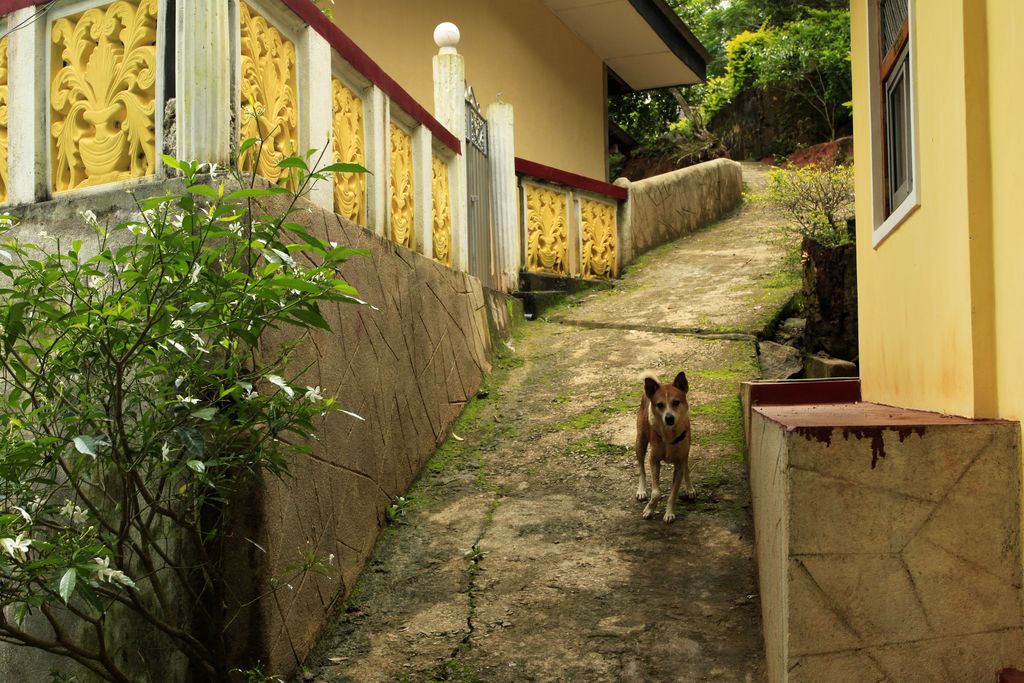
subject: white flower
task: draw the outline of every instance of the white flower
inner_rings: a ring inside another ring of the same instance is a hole
[[[169,444],[165,441],[162,446],[161,453],[162,458],[165,462],[169,460],[170,448]]]
[[[0,539],[0,547],[13,559],[17,559],[24,560],[27,552],[32,542],[32,539],[25,539],[23,534],[19,533],[16,538],[4,538]]]
[[[109,583],[118,583],[127,587],[133,588],[137,586],[129,577],[119,570],[109,568],[109,558],[104,557],[102,558],[97,557],[93,559],[97,564],[97,579],[100,581],[106,581]]]
[[[310,402],[318,402],[322,400],[321,388],[320,386],[312,387],[306,386],[306,392],[304,398]]]
[[[201,400],[188,396],[184,397],[179,394],[177,396],[177,400],[182,403],[187,404],[193,405],[198,404]]]
[[[190,283],[195,284],[199,277],[202,268],[197,262],[193,267],[193,268],[190,274]]]
[[[98,219],[95,213],[91,210],[85,210],[79,213],[87,224],[94,227],[98,225]]]
[[[179,213],[172,217],[171,222],[172,225],[177,228],[181,228],[184,218],[184,214]]]
[[[274,375],[270,375],[265,378],[270,382],[281,388],[289,398],[294,398],[294,391],[281,376]]]
[[[87,517],[87,512],[80,507],[74,504],[72,500],[68,500],[60,510],[61,514],[66,517],[74,524],[80,524],[86,521]]]
[[[27,523],[31,524],[32,519],[28,512],[24,508],[17,506],[12,506],[14,510],[18,511]]]
[[[171,327],[175,329],[183,329],[185,326],[185,322],[178,319],[174,319],[171,324]]]

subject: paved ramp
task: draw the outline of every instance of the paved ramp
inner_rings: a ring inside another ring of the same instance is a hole
[[[762,207],[747,205],[705,230],[649,254],[614,288],[527,326],[514,351],[501,360],[485,396],[472,403],[418,485],[399,507],[348,607],[328,633],[308,669],[307,681],[761,681],[764,670],[738,383],[758,376],[753,334],[778,312],[797,286],[793,277],[782,272],[781,250],[768,241],[777,220]],[[693,429],[692,460],[697,499],[680,504],[675,524],[640,519],[642,504],[635,501],[634,422],[643,370],[653,370],[667,382],[681,369],[690,376]],[[745,164],[745,180],[756,188],[763,180],[763,167]]]

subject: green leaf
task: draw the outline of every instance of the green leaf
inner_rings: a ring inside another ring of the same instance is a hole
[[[317,285],[298,278],[280,276],[273,279],[273,286],[290,290],[292,289],[309,293],[319,293],[323,288]]]
[[[312,308],[310,309],[295,309],[290,312],[296,318],[307,324],[327,331],[331,331],[331,327],[317,309]]]
[[[74,444],[77,451],[83,454],[89,455],[95,459],[98,455],[95,451],[96,442],[94,438],[86,435],[75,436],[73,440]]]
[[[363,173],[372,174],[369,170],[360,164],[352,163],[334,163],[316,170],[325,173]]]
[[[214,406],[201,409],[191,412],[192,417],[208,421],[212,420],[218,411]]]
[[[274,186],[265,188],[245,188],[231,192],[225,197],[225,201],[232,201],[238,199],[265,197],[289,193],[288,188]]]
[[[196,456],[201,456],[204,451],[205,442],[202,436],[197,430],[188,427],[180,426],[175,428],[175,432],[188,452]]]
[[[60,596],[64,601],[67,604],[74,591],[77,579],[77,573],[75,568],[69,568],[62,577],[59,583],[59,592]]]
[[[184,168],[184,164],[172,156],[166,154],[162,154],[161,157],[165,165],[180,171]]]
[[[210,198],[214,200],[218,199],[218,192],[206,184],[196,184],[188,187],[187,190],[191,193],[201,195]]]
[[[200,474],[204,473],[206,468],[205,464],[201,461],[197,460],[190,460],[185,464],[191,469]]]
[[[308,172],[308,167],[304,160],[298,157],[289,157],[281,160],[277,165],[280,169],[294,168],[301,169]]]

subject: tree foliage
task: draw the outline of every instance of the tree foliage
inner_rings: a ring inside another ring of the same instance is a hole
[[[670,0],[670,4],[691,28],[711,54],[707,82],[673,93],[672,88],[614,97],[609,109],[612,119],[640,141],[648,144],[662,138],[681,114],[694,120],[694,129],[703,130],[705,125],[720,136],[722,125],[732,127],[734,121],[716,124],[714,116],[734,102],[768,92],[782,95],[777,106],[795,108],[794,116],[806,115],[819,121],[822,133],[834,138],[849,120],[850,112],[844,105],[852,98],[849,57],[850,45],[848,2],[841,0],[731,0]],[[680,99],[693,106],[679,109]]]

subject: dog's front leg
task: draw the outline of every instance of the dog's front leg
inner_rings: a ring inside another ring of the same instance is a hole
[[[644,432],[638,431],[636,439],[635,449],[639,473],[639,479],[636,494],[636,500],[639,501],[647,500],[647,489],[645,465],[646,452],[648,447],[648,440]]]
[[[682,465],[683,489],[684,497],[688,500],[694,500],[696,497],[695,487],[691,484],[690,475],[690,469],[687,454],[683,459]],[[678,465],[676,469],[680,469]]]
[[[659,500],[661,495],[660,488],[660,473],[661,463],[659,459],[652,457],[651,465],[652,473],[652,488],[650,500],[643,510],[642,515],[643,519],[648,519],[654,515]]]
[[[675,464],[673,470],[673,479],[671,489],[666,506],[666,510],[663,518],[665,523],[669,523],[674,522],[675,516],[674,506],[677,498],[681,483],[688,473],[687,463],[685,462]]]

